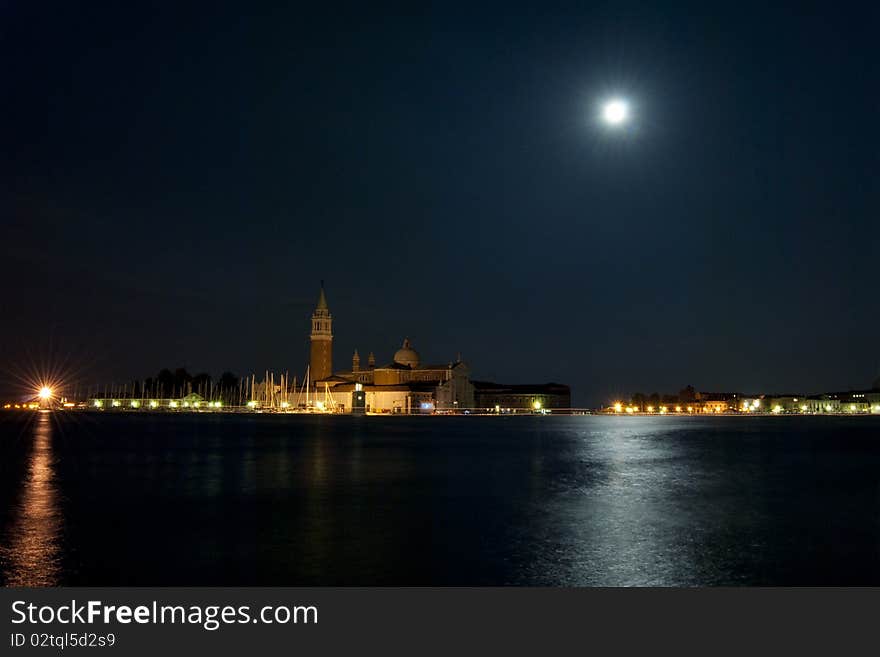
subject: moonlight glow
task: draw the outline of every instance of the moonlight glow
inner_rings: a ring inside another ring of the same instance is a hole
[[[629,117],[629,106],[625,101],[618,99],[613,99],[605,103],[602,108],[602,117],[605,122],[610,125],[619,125],[625,123]]]

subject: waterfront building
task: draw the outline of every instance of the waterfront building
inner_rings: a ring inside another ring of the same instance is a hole
[[[805,400],[805,396],[800,394],[784,394],[768,397],[768,411],[775,413],[797,413],[802,412],[802,406]]]
[[[704,402],[703,401],[701,408],[703,413],[722,413],[727,412],[730,408],[729,402],[724,400],[709,400]]]
[[[476,408],[482,412],[501,412],[555,410],[571,409],[571,395],[569,386],[555,383],[539,384],[501,384],[484,381],[473,381]]]
[[[735,392],[700,392],[695,394],[695,407],[704,413],[718,414],[741,409],[745,397],[743,394]]]
[[[87,403],[82,405],[89,408],[99,410],[205,410],[220,409],[224,406],[221,401],[213,400],[207,400],[201,395],[197,393],[190,393],[181,397],[169,398],[93,397],[88,399]]]
[[[872,389],[870,390],[852,390],[844,392],[829,393],[827,397],[836,401],[838,405],[836,412],[851,414],[856,413],[865,413],[880,414],[880,390]]]
[[[871,407],[867,400],[854,397],[842,403],[841,408],[842,412],[847,413],[856,413],[860,414],[865,413],[871,413]]]
[[[840,413],[840,400],[829,395],[821,394],[823,395],[813,395],[809,396],[803,400],[800,407],[803,412],[813,414],[836,413]]]
[[[841,410],[845,413],[880,413],[880,394],[873,391],[862,390],[860,391],[851,391],[841,399]]]
[[[332,375],[332,316],[329,311],[322,281],[319,299],[311,318],[312,326],[310,337],[310,369],[312,381],[324,380]]]
[[[312,317],[310,364],[311,386],[316,395],[323,393],[332,396],[337,409],[346,411],[362,409],[369,413],[431,414],[436,412],[493,411],[497,409],[536,410],[567,409],[571,407],[570,387],[561,384],[511,385],[471,381],[471,369],[458,354],[455,359],[444,362],[425,363],[411,340],[405,337],[389,362],[378,366],[372,350],[368,355],[366,368],[362,366],[360,352],[356,349],[352,355],[350,369],[332,371],[332,318],[322,284],[318,303]]]
[[[474,405],[474,388],[470,381],[470,369],[460,358],[442,363],[424,364],[409,338],[405,338],[389,363],[377,366],[374,354],[369,352],[367,368],[361,368],[360,353],[355,349],[349,370],[332,372],[332,319],[322,285],[317,307],[312,316],[310,363],[311,381],[316,393],[324,391],[331,395],[339,408],[347,411],[361,404],[353,404],[360,398],[367,413],[430,413],[440,410],[471,409]]]
[[[471,409],[474,405],[474,388],[470,381],[470,368],[458,358],[454,361],[436,364],[422,364],[420,356],[407,337],[395,353],[391,362],[380,366],[371,366],[364,370],[360,370],[358,351],[352,356],[352,369],[337,372],[331,376],[315,382],[318,389],[328,388],[337,400],[350,399],[354,392],[364,392],[365,412],[380,413],[431,413],[438,410]]]

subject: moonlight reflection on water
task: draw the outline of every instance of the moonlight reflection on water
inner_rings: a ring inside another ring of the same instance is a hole
[[[880,584],[880,499],[877,494],[880,465],[880,417],[614,417],[576,416],[389,418],[153,413],[58,413],[0,415],[0,481],[7,500],[0,511],[0,576],[11,585],[176,586],[289,585],[580,586],[863,585]]]

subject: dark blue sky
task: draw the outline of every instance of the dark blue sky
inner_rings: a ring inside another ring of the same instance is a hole
[[[323,277],[335,323],[335,365],[346,368],[354,346],[386,362],[407,334],[427,361],[446,361],[461,351],[477,378],[516,382],[569,382],[577,404],[597,404],[629,391],[675,391],[689,382],[702,390],[807,391],[866,386],[880,373],[878,283],[880,185],[880,68],[875,33],[880,10],[857,5],[630,3],[436,5],[302,7],[284,4],[0,2],[3,101],[0,105],[0,205],[3,249],[0,363],[7,373],[50,355],[67,354],[89,378],[122,380],[150,375],[163,366],[212,371],[304,370],[309,319]],[[596,104],[613,92],[629,98],[636,116],[625,131],[611,133],[594,122]]]

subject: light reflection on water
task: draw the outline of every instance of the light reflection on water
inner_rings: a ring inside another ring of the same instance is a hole
[[[39,413],[32,425],[33,437],[33,447],[21,496],[12,516],[12,521],[0,547],[2,555],[3,577],[6,586],[54,586],[59,584],[61,569],[60,563],[63,517],[56,485],[55,460],[52,444],[52,422],[50,413]]]
[[[686,458],[675,441],[665,440],[656,423],[642,426],[633,422],[624,427],[615,427],[614,440],[608,440],[608,423],[595,422],[572,444],[568,467],[557,467],[551,504],[547,505],[548,496],[542,496],[543,512],[534,514],[541,519],[541,531],[547,543],[556,545],[553,551],[540,551],[532,555],[526,582],[573,586],[608,585],[616,586],[683,585],[695,583],[688,577],[697,570],[681,527],[691,500],[684,477],[698,476],[696,468],[690,464],[690,473],[684,473],[678,463]],[[699,523],[692,523],[684,532],[695,532]]]
[[[540,585],[544,586],[711,585],[860,585],[880,583],[880,418],[670,418],[558,417],[500,418],[355,418],[95,414],[76,424],[62,416],[33,416],[24,452],[13,449],[23,424],[0,424],[0,449],[17,454],[14,501],[0,509],[0,576],[8,584],[59,585]]]

